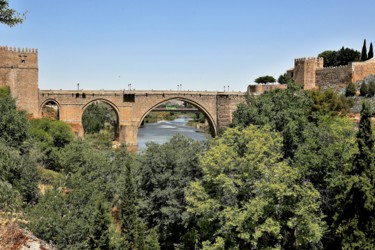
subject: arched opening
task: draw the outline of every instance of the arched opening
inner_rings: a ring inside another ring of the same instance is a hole
[[[54,120],[59,120],[60,118],[60,107],[56,100],[50,99],[49,99],[42,104],[41,109],[41,114],[42,118],[46,118]]]
[[[207,138],[216,136],[217,130],[213,119],[209,113],[199,104],[187,99],[181,98],[174,98],[166,100],[162,102],[158,103],[145,112],[138,126],[138,146],[140,150],[144,149],[146,143],[152,141],[158,143],[163,143],[167,141],[176,134],[181,134],[187,137],[198,140],[206,140]]]
[[[118,141],[119,139],[119,118],[118,111],[115,105],[105,100],[98,99],[87,104],[83,107],[82,118],[82,124],[85,136],[95,137],[95,138],[103,140]]]

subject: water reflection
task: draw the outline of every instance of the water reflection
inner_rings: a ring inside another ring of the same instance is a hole
[[[202,131],[190,126],[185,125],[192,118],[184,117],[179,118],[172,121],[160,121],[156,123],[152,123],[146,124],[141,128],[139,128],[138,135],[138,147],[139,151],[143,151],[146,147],[146,143],[151,141],[157,143],[161,144],[166,142],[172,138],[175,134],[181,134],[189,138],[200,141],[203,141],[207,139],[207,135]]]

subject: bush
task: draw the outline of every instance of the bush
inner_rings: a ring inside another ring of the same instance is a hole
[[[360,92],[360,96],[366,97],[367,96],[369,92],[369,88],[365,81],[363,81],[361,85]]]
[[[349,97],[350,96],[355,96],[356,94],[356,87],[351,81],[351,84],[350,82],[346,88],[345,96]]]
[[[371,81],[369,84],[368,92],[368,96],[371,97],[375,96],[375,81]]]

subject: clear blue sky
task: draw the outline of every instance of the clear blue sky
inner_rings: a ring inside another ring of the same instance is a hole
[[[184,89],[197,90],[223,90],[223,85],[230,85],[231,90],[246,90],[247,85],[252,83],[256,77],[267,74],[277,77],[293,66],[294,58],[315,56],[325,50],[337,50],[343,46],[361,50],[363,39],[367,39],[368,44],[375,41],[375,0],[261,0],[106,0],[10,0],[10,5],[21,12],[27,9],[28,13],[24,23],[13,28],[0,25],[1,45],[34,48],[39,48],[39,88],[44,89],[75,89],[78,82],[83,89],[126,89],[130,82],[135,89],[177,89],[177,84],[182,84]]]

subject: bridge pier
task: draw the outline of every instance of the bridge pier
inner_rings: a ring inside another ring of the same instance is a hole
[[[138,127],[137,125],[127,124],[120,124],[119,135],[119,142],[121,143],[125,143],[127,147],[128,151],[133,152],[137,152],[138,150],[137,133],[138,135]]]

